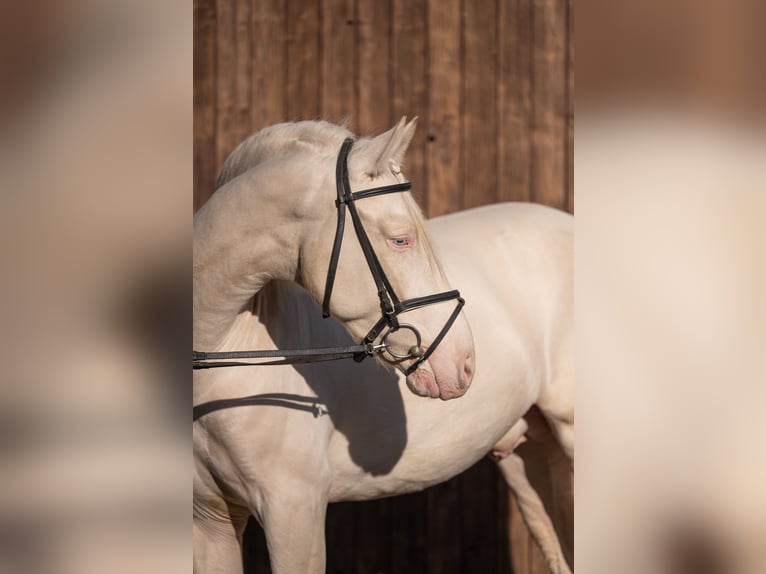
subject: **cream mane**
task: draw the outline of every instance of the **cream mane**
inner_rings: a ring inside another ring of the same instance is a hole
[[[310,151],[314,154],[332,156],[336,155],[344,139],[350,137],[357,139],[343,124],[339,125],[321,120],[283,123],[265,127],[241,142],[229,155],[224,162],[215,185],[216,189],[251,168],[266,160],[303,151]]]

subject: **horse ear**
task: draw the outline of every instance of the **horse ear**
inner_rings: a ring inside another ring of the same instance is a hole
[[[353,148],[349,160],[353,168],[364,172],[373,177],[377,176],[393,167],[397,169],[401,164],[415,131],[417,123],[417,117],[407,123],[405,115],[396,125],[386,132],[373,138],[360,140]]]

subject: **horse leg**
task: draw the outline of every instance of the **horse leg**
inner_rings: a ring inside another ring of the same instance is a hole
[[[539,410],[533,407],[523,418],[517,421],[495,446],[489,455],[498,463],[506,482],[517,498],[522,515],[533,537],[543,552],[551,570],[555,572],[568,572],[573,563],[573,523],[572,466],[551,428]]]
[[[193,520],[193,569],[196,574],[237,574],[243,572],[241,545],[241,539],[247,519],[246,510],[242,515],[235,518],[230,516],[225,512],[217,512],[210,509],[200,509],[195,505]]]
[[[559,372],[552,383],[546,386],[537,398],[536,405],[525,416],[531,427],[539,427],[543,425],[552,432],[558,444],[572,463],[574,462],[574,372],[570,361],[563,359],[559,362]],[[571,357],[571,353],[566,353],[566,357]],[[539,417],[541,412],[544,417]],[[534,432],[534,428],[530,429]]]
[[[496,461],[507,484],[515,496],[524,521],[528,528],[532,537],[540,548],[551,574],[571,574],[571,570],[564,555],[554,526],[542,500],[527,478],[523,459],[516,452]]]
[[[552,412],[540,406],[539,408],[548,423],[557,443],[566,455],[572,464],[574,464],[574,423],[571,415]]]
[[[266,496],[256,516],[264,529],[273,574],[324,574],[326,557],[325,540],[325,520],[327,504],[327,495],[314,489],[295,486],[292,492],[284,491],[277,496]]]

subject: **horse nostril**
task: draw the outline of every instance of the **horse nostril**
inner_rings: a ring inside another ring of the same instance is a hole
[[[474,360],[472,355],[469,355],[465,360],[463,367],[463,373],[462,382],[464,386],[468,386],[471,382],[473,377],[474,371]]]

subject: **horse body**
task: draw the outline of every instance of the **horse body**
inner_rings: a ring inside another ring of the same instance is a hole
[[[572,424],[572,413],[558,405],[572,405],[571,362],[567,323],[571,321],[571,218],[554,210],[525,204],[502,204],[430,220],[429,229],[449,278],[462,288],[469,302],[465,310],[474,330],[477,359],[476,384],[458,401],[434,401],[403,391],[401,376],[373,362],[341,362],[311,365],[232,369],[205,374],[211,381],[200,380],[197,404],[230,397],[251,397],[199,419],[203,431],[196,435],[199,459],[207,460],[219,482],[227,485],[228,495],[214,483],[207,495],[229,501],[227,511],[243,517],[252,511],[266,528],[269,544],[278,539],[289,540],[293,557],[299,548],[323,543],[324,507],[328,501],[362,500],[417,491],[455,476],[485,456],[535,403],[539,403],[554,427]],[[349,344],[350,337],[336,321],[321,319],[318,307],[299,287],[282,281],[267,285],[255,299],[252,310],[241,314],[230,341],[243,347],[302,347],[321,341],[329,345]],[[293,526],[268,528],[269,514],[287,514],[313,524],[312,535],[300,535]],[[323,570],[322,552],[316,558],[316,571]],[[487,247],[475,250],[474,243]]]
[[[400,415],[370,416],[371,412],[384,408],[371,388],[386,383],[380,375],[359,372],[355,365],[340,365],[342,383],[337,392],[354,394],[342,408],[360,412],[347,432],[334,431],[329,448],[333,472],[330,500],[358,500],[419,490],[455,476],[486,455],[534,403],[542,403],[545,413],[550,413],[553,426],[563,429],[572,421],[571,350],[568,338],[571,334],[571,218],[560,212],[528,204],[501,204],[459,213],[428,221],[428,227],[450,281],[459,286],[467,299],[466,313],[472,327],[477,354],[476,383],[459,401],[448,403],[428,401],[403,393]],[[348,453],[355,448],[350,437],[364,437],[366,451],[370,451],[387,473],[372,472]],[[405,437],[407,444],[397,446],[395,463],[382,465],[393,445],[393,436]],[[363,393],[348,388],[363,385]],[[309,316],[317,310],[307,309]],[[404,420],[404,433],[399,427]]]
[[[370,499],[420,490],[455,476],[512,436],[514,446],[523,414],[536,402],[571,457],[573,450],[571,327],[572,311],[572,228],[570,216],[547,208],[525,204],[503,204],[467,211],[428,221],[428,227],[446,273],[468,301],[465,312],[473,328],[476,353],[475,385],[457,401],[435,401],[403,390],[404,374],[375,361],[219,369],[197,373],[195,380],[195,570],[207,572],[241,572],[240,550],[237,541],[251,512],[265,530],[274,573],[325,571],[324,521],[327,502]],[[346,345],[354,341],[340,322],[322,319],[315,297],[285,277],[264,283],[235,316],[218,344],[218,349],[287,348]],[[514,453],[500,464],[513,487],[523,493],[527,485]],[[553,543],[549,562],[554,572],[569,572]],[[525,507],[532,516],[541,511],[533,496]],[[551,527],[536,536],[550,537]]]
[[[286,325],[289,303],[278,287],[292,281],[301,285],[316,303],[329,295],[330,277],[334,278],[334,296],[329,299],[328,310],[358,342],[374,325],[388,325],[389,348],[375,356],[406,375],[406,384],[415,393],[445,400],[463,395],[472,381],[474,354],[470,329],[458,306],[451,319],[438,321],[429,307],[420,306],[406,314],[424,337],[416,342],[390,318],[397,292],[402,303],[429,294],[445,294],[449,287],[432,252],[420,212],[409,194],[371,194],[358,209],[349,203],[357,239],[348,228],[338,226],[334,241],[345,239],[343,255],[332,273],[328,270],[333,234],[342,207],[334,198],[351,200],[351,190],[391,188],[404,191],[400,165],[416,126],[403,120],[381,136],[354,141],[347,129],[320,121],[274,126],[256,134],[245,149],[260,151],[257,165],[224,184],[194,217],[194,346],[199,352],[252,348],[316,346],[316,341],[283,345],[281,339],[295,330],[296,324]],[[324,569],[323,523],[332,472],[326,452],[332,426],[324,419],[308,430],[300,424],[306,408],[302,381],[291,368],[275,368],[254,376],[245,367],[219,371],[195,371],[194,401],[197,405],[218,397],[236,397],[253,388],[278,390],[277,394],[254,400],[300,406],[254,417],[243,409],[211,414],[194,426],[194,512],[195,570],[232,572],[241,569],[237,542],[249,513],[255,514],[269,533],[269,545],[274,572],[316,572]],[[398,352],[402,361],[387,353],[392,347],[417,350],[420,354]]]

